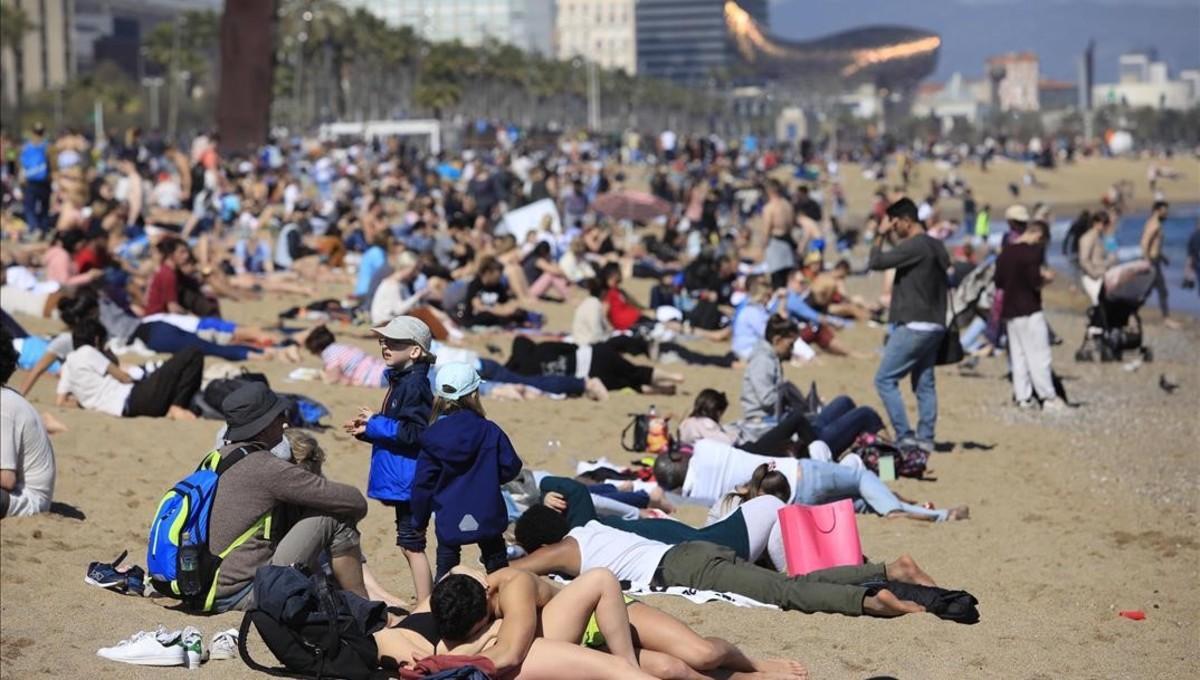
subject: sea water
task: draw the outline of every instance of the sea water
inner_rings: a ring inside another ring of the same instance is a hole
[[[1163,252],[1169,263],[1164,268],[1164,276],[1167,283],[1171,313],[1184,313],[1200,317],[1200,295],[1196,289],[1186,290],[1181,287],[1186,261],[1186,244],[1200,221],[1200,204],[1171,204],[1168,218],[1164,223],[1164,245]],[[1144,225],[1149,216],[1148,211],[1124,215],[1121,219],[1115,234],[1118,242],[1118,259],[1123,263],[1140,257],[1140,241]],[[1062,252],[1062,242],[1075,216],[1057,218],[1051,228],[1052,241],[1048,248],[1048,260],[1053,268],[1073,278],[1077,273]],[[1007,224],[1001,220],[992,220],[989,242],[994,249],[998,249],[1007,230]],[[1157,310],[1158,302],[1157,292],[1152,292],[1145,305]]]

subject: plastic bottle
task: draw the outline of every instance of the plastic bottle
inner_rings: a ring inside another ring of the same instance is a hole
[[[191,542],[190,532],[184,531],[182,535],[179,550],[177,581],[182,595],[187,596],[194,596],[199,594],[202,588],[200,581],[200,562],[199,547]]]
[[[655,404],[650,404],[648,411],[648,417],[653,418],[657,416],[657,412]]]

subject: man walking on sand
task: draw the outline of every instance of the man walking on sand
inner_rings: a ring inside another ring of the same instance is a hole
[[[1151,213],[1144,226],[1140,242],[1142,257],[1148,260],[1154,269],[1155,276],[1153,286],[1157,293],[1161,312],[1166,326],[1175,329],[1179,328],[1179,323],[1169,317],[1168,290],[1163,272],[1163,268],[1167,261],[1163,254],[1163,221],[1167,219],[1169,207],[1166,201],[1156,201],[1152,207]]]
[[[887,340],[881,362],[875,377],[875,386],[889,416],[896,436],[901,443],[916,445],[927,451],[933,451],[938,406],[934,373],[939,349],[945,328],[950,258],[942,242],[927,235],[918,217],[918,208],[910,199],[901,198],[889,206],[877,232],[870,253],[868,265],[872,271],[896,270],[889,311],[889,320],[894,326]],[[910,425],[898,385],[900,379],[912,375],[913,389],[917,397],[919,420],[915,433]],[[886,252],[883,248],[883,241],[894,234],[894,245]]]
[[[1004,291],[1004,302],[1001,313],[1006,325],[1009,355],[1012,369],[1014,396],[1020,408],[1038,408],[1033,398],[1035,393],[1045,412],[1060,412],[1064,410],[1064,404],[1057,399],[1052,376],[1049,329],[1042,310],[1041,287],[1053,280],[1053,272],[1042,265],[1049,228],[1045,222],[1036,219],[1028,225],[1024,232],[1008,245],[997,259],[994,277],[997,289]]]

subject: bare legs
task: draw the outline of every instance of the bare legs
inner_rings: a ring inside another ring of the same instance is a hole
[[[571,642],[580,640],[593,613],[600,631],[604,636],[610,653],[626,662],[632,670],[638,668],[624,596],[619,584],[608,570],[596,569],[582,574],[568,586],[556,594],[543,610],[541,619],[546,638]]]
[[[431,595],[433,586],[432,572],[428,558],[423,551],[416,551],[402,550],[403,554],[407,562],[413,578],[415,593],[415,599],[418,603],[423,601]]]
[[[629,606],[629,617],[637,636],[637,642],[643,649],[651,652],[643,663],[649,662],[655,667],[644,666],[647,671],[663,677],[707,677],[699,674],[720,669],[733,672],[733,677],[788,678],[807,678],[807,671],[801,663],[790,660],[774,660],[762,661],[751,659],[731,643],[719,638],[705,638],[671,615],[647,605],[636,603]],[[671,659],[682,661],[692,673],[681,673]]]

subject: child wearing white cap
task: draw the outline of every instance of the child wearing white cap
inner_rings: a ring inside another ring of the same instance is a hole
[[[508,524],[507,509],[499,487],[519,475],[522,465],[508,437],[498,425],[487,419],[477,393],[482,381],[473,366],[463,363],[449,363],[440,368],[435,377],[433,421],[422,437],[411,497],[412,519],[415,529],[423,532],[432,514],[436,515],[435,532],[438,541],[435,582],[460,563],[462,545],[479,544],[483,566],[490,573],[508,565],[503,533]]]

